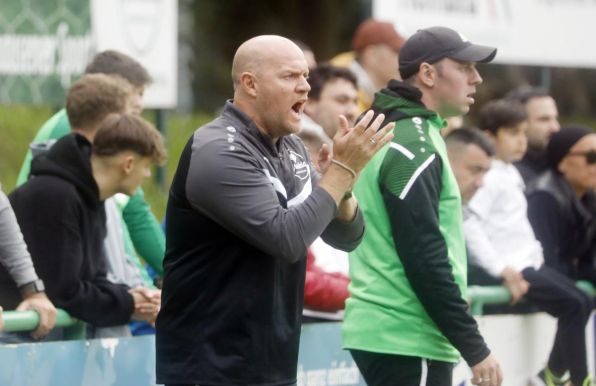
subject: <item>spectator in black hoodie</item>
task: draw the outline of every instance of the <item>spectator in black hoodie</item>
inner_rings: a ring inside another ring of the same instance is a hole
[[[110,326],[124,324],[132,319],[152,321],[156,314],[155,306],[147,300],[141,289],[131,289],[126,286],[109,282],[106,277],[105,259],[102,248],[106,230],[103,201],[117,193],[133,194],[146,176],[150,175],[150,165],[152,161],[161,162],[165,156],[162,138],[152,125],[141,118],[127,114],[113,114],[104,120],[95,135],[93,147],[87,138],[77,133],[72,133],[56,142],[48,152],[35,158],[31,170],[33,178],[12,193],[9,197],[33,259],[36,270],[44,281],[48,295],[55,305],[93,326]]]

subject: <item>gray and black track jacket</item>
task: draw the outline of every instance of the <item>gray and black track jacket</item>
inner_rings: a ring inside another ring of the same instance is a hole
[[[331,196],[318,186],[304,146],[296,136],[290,135],[281,138],[274,144],[271,138],[261,133],[249,118],[228,100],[221,116],[195,132],[183,151],[170,192],[166,218],[166,253],[162,308],[157,321],[157,383],[185,383],[205,385],[241,384],[246,385],[287,385],[296,383],[297,364],[307,248],[319,235],[336,248],[350,250],[356,247],[364,233],[363,219],[359,212],[354,222],[346,223],[336,220],[337,208]]]

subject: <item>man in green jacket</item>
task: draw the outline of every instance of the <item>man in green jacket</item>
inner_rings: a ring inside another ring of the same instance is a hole
[[[158,275],[163,275],[162,263],[165,252],[165,238],[160,226],[144,197],[143,189],[139,188],[136,194],[118,202],[122,212],[122,229],[126,252],[135,262],[147,286],[152,287],[152,281],[137,257],[137,253],[148,263]],[[117,75],[125,79],[132,87],[134,96],[129,110],[133,113],[140,114],[143,108],[142,99],[145,87],[153,81],[145,68],[134,59],[117,51],[109,50],[96,54],[85,70],[85,74],[98,73]],[[41,127],[32,142],[32,148],[36,145],[54,141],[70,133],[71,129],[65,109],[61,109]],[[17,187],[26,182],[29,176],[30,164],[33,157],[31,150],[28,150],[17,180]]]
[[[466,298],[466,281],[467,261],[462,228],[462,209],[459,189],[449,163],[440,130],[445,124],[444,118],[469,112],[477,85],[483,81],[475,67],[475,62],[490,62],[496,54],[496,48],[473,45],[455,31],[444,27],[431,27],[417,32],[405,43],[400,52],[399,68],[403,81],[392,80],[385,89],[376,94],[373,108],[377,114],[384,113],[387,121],[395,121],[394,140],[377,154],[364,170],[354,190],[366,220],[367,228],[363,242],[350,256],[351,296],[347,302],[343,328],[344,346],[349,350],[369,386],[392,385],[408,386],[414,385],[451,386],[453,369],[461,354],[472,369],[472,384],[485,386],[502,384],[502,374],[498,363],[487,347],[475,321],[469,313]]]

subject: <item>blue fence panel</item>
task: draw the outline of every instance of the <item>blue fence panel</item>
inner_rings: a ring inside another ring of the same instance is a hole
[[[130,338],[68,341],[11,345],[0,345],[0,385],[29,386],[146,386],[155,385],[155,342],[154,335]],[[366,386],[349,353],[341,349],[341,332],[339,323],[305,325],[302,334],[298,371],[298,386]]]
[[[142,386],[155,385],[155,341],[153,336],[131,338],[36,343],[0,346],[0,385],[29,386],[108,386]]]
[[[321,324],[307,324],[303,326],[300,347],[297,380],[298,386],[326,386],[330,385],[345,386],[357,385],[362,386],[366,385],[348,351],[342,350],[341,331],[339,323],[325,323]]]

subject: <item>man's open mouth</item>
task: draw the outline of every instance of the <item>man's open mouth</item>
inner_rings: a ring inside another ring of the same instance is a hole
[[[291,108],[294,113],[299,116],[302,114],[303,109],[306,102],[305,100],[301,100],[292,105],[292,107]]]

